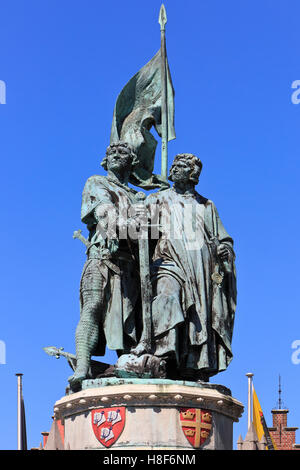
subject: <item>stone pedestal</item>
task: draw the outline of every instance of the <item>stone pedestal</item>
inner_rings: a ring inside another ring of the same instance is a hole
[[[90,449],[105,450],[138,450],[142,449],[153,450],[191,450],[196,449],[223,450],[232,449],[233,422],[237,422],[243,411],[243,405],[231,396],[230,391],[222,386],[209,384],[158,379],[154,380],[105,378],[107,379],[85,380],[81,392],[67,395],[55,403],[53,420],[60,420],[64,427],[64,448],[68,450]]]

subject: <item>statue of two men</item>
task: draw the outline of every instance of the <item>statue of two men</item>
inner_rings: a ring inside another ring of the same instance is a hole
[[[80,286],[80,318],[76,331],[76,348],[77,366],[73,376],[69,380],[72,387],[87,378],[91,357],[104,355],[106,346],[110,349],[115,350],[120,358],[136,356],[147,354],[156,360],[163,360],[167,365],[167,378],[185,380],[205,380],[221,371],[226,369],[232,358],[231,343],[236,303],[236,287],[233,242],[223,226],[213,202],[198,194],[195,189],[202,169],[202,162],[193,154],[180,154],[176,156],[170,170],[169,178],[174,187],[148,195],[142,207],[137,201],[136,191],[128,186],[131,172],[138,163],[135,153],[127,143],[119,142],[109,146],[102,164],[108,176],[93,176],[88,179],[83,192],[81,218],[87,226],[89,233],[89,243]],[[145,219],[149,227],[150,270],[152,286],[151,315],[151,351],[144,350],[143,320],[141,313],[140,279],[138,247],[141,224]]]

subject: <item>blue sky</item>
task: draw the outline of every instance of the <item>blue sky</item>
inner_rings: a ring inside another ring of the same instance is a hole
[[[72,239],[73,230],[84,228],[80,220],[81,193],[86,179],[93,174],[103,174],[100,163],[108,144],[115,100],[125,84],[160,48],[160,37],[158,18],[160,1],[143,2],[136,0],[121,1],[35,0],[0,0],[0,79],[6,83],[6,104],[0,106],[1,200],[2,204],[1,255],[1,295],[0,340],[6,343],[6,364],[0,364],[0,449],[15,449],[17,445],[17,372],[23,372],[29,447],[38,446],[41,440],[40,432],[50,429],[54,403],[63,396],[71,370],[65,361],[48,357],[41,348],[53,345],[75,353],[74,335],[79,315],[78,287],[85,256],[81,243]],[[227,371],[214,377],[212,381],[230,387],[234,396],[245,404],[244,416],[234,427],[234,440],[246,434],[247,372],[253,371],[255,387],[269,426],[271,426],[271,409],[276,406],[279,373],[282,377],[283,401],[290,410],[289,426],[300,426],[299,388],[300,384],[300,366],[292,363],[292,342],[300,338],[299,275],[300,248],[299,244],[300,106],[292,103],[292,82],[300,80],[299,25],[300,3],[296,0],[213,0],[165,0],[167,15],[167,50],[175,93],[175,127],[178,138],[169,144],[170,159],[178,152],[193,152],[203,160],[203,169],[197,190],[215,202],[225,227],[235,240],[238,281],[238,303],[233,341],[234,360]],[[109,352],[104,359],[114,362],[114,355]],[[160,167],[159,150],[156,157],[156,172]]]

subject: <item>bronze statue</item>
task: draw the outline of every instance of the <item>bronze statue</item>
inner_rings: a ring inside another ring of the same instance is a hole
[[[138,327],[136,313],[139,296],[139,290],[138,271],[136,259],[136,244],[127,237],[127,221],[131,206],[135,201],[136,191],[128,187],[128,181],[133,168],[138,162],[135,154],[128,143],[119,142],[108,147],[102,166],[107,170],[107,176],[94,175],[88,179],[83,190],[81,214],[82,222],[86,224],[89,231],[87,254],[87,260],[83,269],[80,285],[80,318],[76,331],[76,354],[77,362],[75,371],[69,382],[73,388],[88,376],[91,355],[101,356],[105,354],[106,344],[109,349],[116,350],[118,354],[129,353],[132,346],[136,344]]]
[[[168,141],[175,138],[174,117],[174,91],[167,59],[165,38],[166,12],[162,4],[159,19],[161,30],[161,48],[150,61],[131,78],[118,96],[114,110],[111,131],[111,143],[102,164],[108,176],[94,175],[87,180],[82,197],[81,219],[90,233],[87,241],[78,230],[73,236],[82,240],[87,248],[87,260],[83,269],[80,285],[80,318],[76,331],[76,358],[67,356],[75,374],[69,380],[72,390],[79,389],[83,380],[108,373],[123,377],[136,377],[205,380],[227,368],[232,358],[231,342],[236,304],[236,283],[233,244],[220,219],[215,204],[195,191],[203,164],[195,155],[184,153],[176,156],[170,170],[169,179],[174,184],[170,190],[167,179]],[[150,131],[153,126],[162,140],[161,175],[153,175],[155,151],[157,143]],[[104,356],[106,346],[119,354],[118,362],[111,367],[91,360],[91,356]],[[129,187],[129,183],[147,190],[159,189],[148,197]]]
[[[146,201],[149,209],[160,225],[160,238],[156,244],[152,260],[152,273],[154,296],[152,303],[153,354],[168,360],[170,373],[173,378],[208,380],[210,376],[226,369],[232,358],[231,343],[236,301],[236,289],[233,242],[223,226],[214,203],[197,193],[195,189],[202,167],[201,161],[193,154],[179,154],[175,158],[170,170],[169,178],[174,184],[172,188],[149,196]]]

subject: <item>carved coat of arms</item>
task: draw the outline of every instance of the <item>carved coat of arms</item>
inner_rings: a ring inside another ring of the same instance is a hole
[[[92,425],[94,433],[99,442],[106,447],[109,447],[114,444],[122,432],[124,428],[125,422],[125,407],[114,407],[112,408],[106,408],[94,409],[91,414],[92,420]]]
[[[212,425],[212,414],[210,411],[206,410],[191,408],[180,408],[180,422],[183,432],[187,439],[194,448],[200,448],[208,438],[210,436]]]

